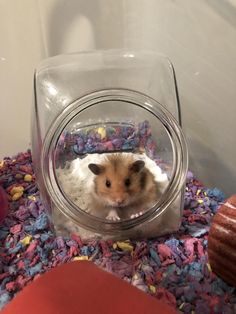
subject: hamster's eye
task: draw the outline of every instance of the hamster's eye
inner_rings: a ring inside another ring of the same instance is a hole
[[[110,180],[106,180],[106,184],[105,182],[106,186],[106,187],[110,188],[111,187],[111,183]]]
[[[126,178],[124,182],[126,187],[130,186],[131,182],[129,178]]]

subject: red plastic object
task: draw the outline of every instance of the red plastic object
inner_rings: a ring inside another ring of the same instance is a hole
[[[111,274],[102,270],[91,262],[85,261],[76,261],[55,268],[40,277],[26,287],[3,309],[2,314],[12,314],[16,313],[33,314],[77,314],[79,313],[88,314],[176,314],[177,313],[174,308],[150,296]]]
[[[6,194],[4,189],[0,186],[0,222],[2,222],[6,216],[8,211],[8,202]]]

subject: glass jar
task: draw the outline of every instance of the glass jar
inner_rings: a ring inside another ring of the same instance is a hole
[[[44,61],[35,72],[34,83],[35,99],[32,120],[32,152],[35,171],[41,195],[55,232],[62,235],[77,233],[83,238],[97,238],[116,239],[153,237],[176,231],[180,225],[188,161],[186,144],[181,128],[181,116],[174,70],[172,65],[167,58],[154,52],[140,51],[109,50],[107,51],[95,51],[57,56]]]

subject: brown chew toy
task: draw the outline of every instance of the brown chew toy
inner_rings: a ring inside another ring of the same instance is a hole
[[[219,209],[217,213],[213,219],[211,227],[209,232],[208,245],[208,249],[209,261],[213,271],[229,284],[236,286],[236,194],[227,199],[226,201]]]

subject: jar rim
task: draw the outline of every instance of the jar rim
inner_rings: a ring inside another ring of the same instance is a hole
[[[43,144],[42,151],[41,166],[43,178],[46,188],[58,210],[77,225],[94,232],[113,235],[121,232],[124,230],[129,230],[144,222],[148,222],[156,218],[164,212],[174,201],[179,194],[182,188],[186,178],[188,166],[188,154],[186,141],[180,126],[174,117],[165,107],[155,100],[146,95],[136,91],[125,89],[105,89],[91,93],[74,101],[61,112],[53,122],[47,133]],[[170,138],[173,150],[173,172],[167,189],[161,198],[159,202],[139,216],[131,219],[116,222],[103,219],[89,214],[80,208],[65,196],[58,184],[55,171],[55,148],[59,138],[65,128],[74,117],[90,107],[102,102],[116,100],[128,102],[139,106],[148,111],[152,114],[161,122],[165,129],[170,134]]]

